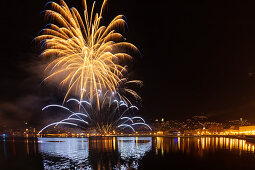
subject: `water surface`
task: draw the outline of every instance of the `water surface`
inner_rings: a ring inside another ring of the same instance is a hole
[[[221,137],[196,137],[184,138],[178,137],[174,138],[164,137],[100,137],[96,138],[50,138],[26,139],[21,138],[17,139],[13,138],[0,141],[0,161],[1,169],[90,169],[176,169],[174,168],[183,169],[255,169],[255,145],[244,140]]]

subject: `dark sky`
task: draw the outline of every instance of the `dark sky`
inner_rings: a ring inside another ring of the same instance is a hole
[[[234,119],[242,117],[255,121],[255,73],[255,48],[255,1],[218,0],[210,1],[186,0],[157,1],[139,0],[109,0],[104,16],[104,22],[108,23],[115,16],[122,13],[127,17],[128,28],[125,35],[128,41],[140,48],[141,56],[136,57],[135,65],[130,71],[133,78],[144,80],[144,86],[141,91],[143,109],[141,114],[149,120],[159,117],[182,120],[193,115],[204,113],[214,120]],[[61,102],[62,98],[57,98],[52,93],[57,90],[41,84],[42,76],[42,71],[45,61],[38,57],[40,50],[32,41],[47,22],[43,21],[43,12],[46,0],[14,0],[1,3],[1,45],[0,74],[1,78],[0,91],[0,121],[12,120],[14,122],[18,122],[24,119],[40,124],[43,122],[41,108],[51,102]],[[74,6],[81,10],[81,0],[67,1],[69,7]],[[100,6],[101,0],[96,3]]]

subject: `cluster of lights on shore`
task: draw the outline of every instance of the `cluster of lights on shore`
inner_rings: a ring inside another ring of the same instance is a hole
[[[243,129],[237,130],[226,130],[219,132],[211,132],[207,130],[198,130],[196,133],[196,135],[220,135],[224,136],[231,135],[237,136],[250,135],[255,135],[255,133],[254,126],[251,127],[253,128],[249,128],[252,130],[241,130]],[[245,126],[244,126],[245,128],[247,127]]]
[[[138,52],[138,50],[133,44],[126,42],[124,37],[118,31],[126,26],[124,16],[118,15],[112,20],[108,26],[101,26],[102,13],[106,4],[107,0],[104,0],[99,13],[94,13],[95,1],[92,6],[91,13],[89,14],[86,0],[83,0],[84,8],[84,22],[76,8],[69,8],[63,0],[60,0],[60,3],[50,2],[52,10],[45,10],[45,15],[48,19],[52,19],[55,24],[49,24],[42,30],[42,34],[34,39],[45,49],[41,54],[42,57],[49,57],[53,59],[45,69],[49,74],[43,81],[51,80],[59,83],[59,86],[67,88],[63,104],[73,101],[78,104],[79,112],[75,112],[63,105],[52,104],[47,106],[42,109],[43,110],[53,107],[59,108],[71,113],[68,117],[60,121],[52,123],[44,127],[38,134],[42,133],[47,128],[53,126],[57,126],[61,124],[70,125],[82,128],[93,127],[99,131],[104,133],[108,133],[118,129],[129,129],[134,133],[137,126],[142,126],[148,130],[152,130],[150,126],[146,124],[144,118],[137,116],[128,116],[136,110],[140,110],[125,96],[127,94],[137,100],[141,99],[139,95],[133,90],[127,87],[128,84],[137,84],[141,86],[142,82],[138,80],[134,80],[128,81],[126,77],[128,76],[127,66],[122,64],[134,58],[126,51]],[[75,98],[67,99],[70,95],[79,97]]]

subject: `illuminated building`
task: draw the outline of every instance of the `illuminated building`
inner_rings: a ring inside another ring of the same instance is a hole
[[[239,129],[240,132],[244,132],[253,131],[255,132],[255,126],[240,126]]]

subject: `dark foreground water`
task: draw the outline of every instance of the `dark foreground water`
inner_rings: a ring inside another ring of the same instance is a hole
[[[171,138],[163,137],[107,137],[103,138],[37,138],[39,140],[13,139],[0,140],[0,169],[62,169],[149,169],[193,169],[255,169],[255,145],[244,140],[235,139],[220,137]]]

